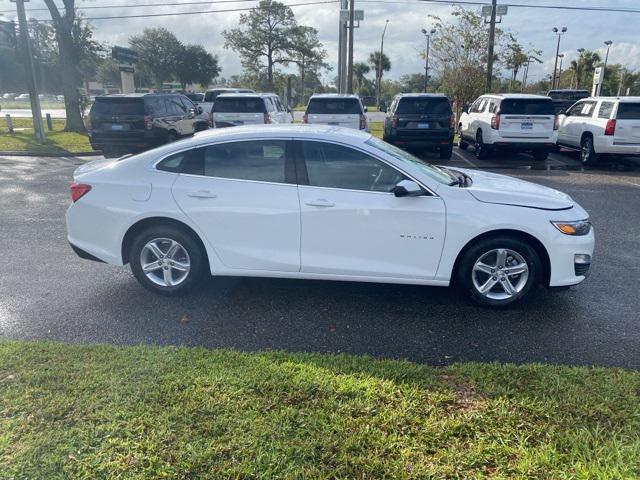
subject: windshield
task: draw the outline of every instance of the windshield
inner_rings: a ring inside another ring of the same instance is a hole
[[[265,105],[263,99],[258,97],[224,97],[220,96],[216,100],[213,107],[213,111],[217,113],[266,113]]]
[[[444,170],[420,159],[403,150],[388,143],[376,137],[372,137],[365,143],[374,147],[383,152],[390,155],[403,162],[409,163],[431,178],[443,184],[449,185],[453,179],[457,177],[448,173]]]

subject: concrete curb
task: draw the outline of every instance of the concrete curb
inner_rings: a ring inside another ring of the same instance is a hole
[[[100,151],[76,152],[36,152],[14,151],[0,151],[0,156],[16,156],[39,157],[68,157],[91,156],[98,156],[104,154]]]

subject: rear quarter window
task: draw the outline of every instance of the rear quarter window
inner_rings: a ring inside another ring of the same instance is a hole
[[[213,112],[222,113],[266,113],[265,101],[261,98],[230,98],[220,97],[216,99],[213,108]]]
[[[106,115],[110,116],[117,115],[144,115],[144,102],[142,98],[130,99],[103,99],[97,98],[91,109],[91,115]]]
[[[360,103],[357,99],[311,99],[309,102],[306,113],[311,114],[354,114],[358,115],[363,113]]]
[[[618,106],[617,119],[624,120],[640,120],[640,103],[623,103],[621,102]]]
[[[444,98],[404,98],[399,101],[397,112],[399,114],[433,114],[450,115],[452,112],[448,99]]]
[[[530,115],[554,115],[555,113],[553,103],[550,98],[548,99],[502,99],[500,107],[500,113],[503,114]]]

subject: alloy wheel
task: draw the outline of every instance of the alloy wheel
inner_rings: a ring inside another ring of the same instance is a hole
[[[140,264],[142,271],[150,281],[157,285],[165,287],[173,287],[181,284],[188,276],[191,269],[191,263],[189,255],[187,251],[181,243],[169,238],[154,238],[145,244],[140,253]]]
[[[529,277],[529,267],[523,256],[514,250],[503,248],[497,248],[489,251],[481,255],[474,264],[472,271],[472,279],[474,287],[484,297],[494,300],[504,300],[515,296],[524,289]]]

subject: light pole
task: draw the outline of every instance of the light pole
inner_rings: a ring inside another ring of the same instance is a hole
[[[552,31],[557,35],[557,47],[555,60],[552,85],[552,89],[556,88],[556,84],[555,82],[557,70],[559,53],[560,41],[562,35],[567,32],[567,27],[563,26],[560,31],[557,27],[553,27]]]
[[[564,54],[559,54],[558,56],[560,59],[559,69],[557,83],[556,81],[557,88],[560,88],[561,77],[562,73],[562,66],[563,62]]]
[[[602,75],[600,84],[598,86],[598,90],[597,95],[600,96],[602,85],[604,81],[606,74],[606,70],[608,59],[609,52],[611,44],[614,43],[610,40],[608,40],[603,43],[607,46],[607,48],[605,58]]]
[[[377,84],[377,98],[376,105],[378,106],[380,105],[381,89],[382,66],[383,52],[384,38],[389,21],[388,18],[385,22],[385,24],[381,38],[380,57],[378,61],[376,74]]]
[[[431,29],[428,33],[426,29],[422,29],[422,32],[425,36],[427,40],[427,47],[425,59],[425,74],[424,87],[424,91],[426,94],[428,87],[429,62],[430,36],[436,33],[436,29]]]

